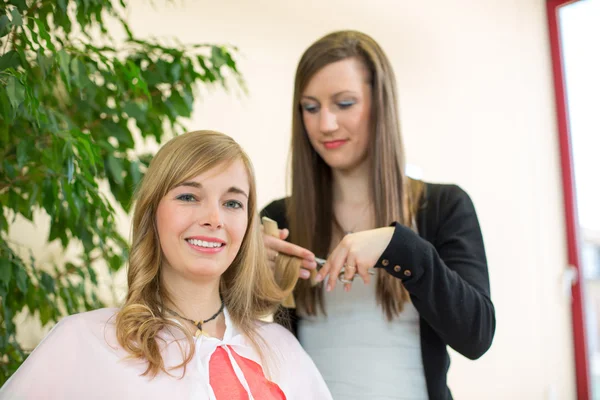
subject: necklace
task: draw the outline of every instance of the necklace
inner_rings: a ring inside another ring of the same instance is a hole
[[[224,302],[222,298],[221,299],[221,305],[218,311],[211,317],[205,320],[193,320],[182,316],[173,310],[170,309],[165,307],[165,310],[171,314],[177,317],[187,321],[191,323],[195,326],[196,326],[199,332],[201,333],[203,332],[202,325],[215,319],[223,312],[224,306]]]

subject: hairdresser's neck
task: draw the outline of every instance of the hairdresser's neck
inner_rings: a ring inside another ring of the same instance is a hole
[[[221,305],[221,301],[219,293],[220,277],[194,281],[181,275],[169,268],[164,268],[162,272],[162,282],[169,296],[169,301],[166,305],[177,312],[183,317],[194,320],[206,320],[215,314],[219,309]]]
[[[353,168],[344,170],[332,169],[333,187],[333,201],[337,204],[344,204],[354,206],[362,206],[366,204],[370,201],[371,192],[369,166],[367,159],[360,164]]]

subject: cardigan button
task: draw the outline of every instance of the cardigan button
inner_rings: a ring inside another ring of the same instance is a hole
[[[382,264],[385,268],[386,267],[389,265],[389,260],[385,259],[383,261],[382,259]]]
[[[405,269],[404,274],[406,277],[410,277],[412,274],[410,270],[406,270]]]
[[[394,268],[395,273],[396,272],[400,272],[401,269],[400,265],[396,265]]]

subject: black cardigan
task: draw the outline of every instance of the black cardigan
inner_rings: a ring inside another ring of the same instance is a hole
[[[491,346],[495,330],[495,311],[490,296],[489,276],[482,234],[474,206],[468,194],[458,186],[426,183],[421,205],[417,218],[418,235],[404,225],[394,224],[395,231],[389,244],[376,265],[401,280],[409,293],[414,306],[419,313],[422,357],[429,398],[436,400],[453,399],[447,384],[447,373],[450,363],[446,345],[470,359],[476,359],[482,356]],[[276,220],[281,228],[288,228],[284,198],[269,204],[260,214]],[[297,326],[297,317],[291,314],[294,333]]]

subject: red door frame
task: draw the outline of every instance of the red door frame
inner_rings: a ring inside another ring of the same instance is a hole
[[[578,277],[572,288],[572,320],[576,374],[577,400],[591,400],[588,353],[585,326],[585,312],[583,303],[582,272],[580,268],[580,245],[575,193],[574,187],[573,164],[569,122],[562,50],[560,34],[560,22],[558,16],[559,8],[580,0],[547,0],[547,10],[553,71],[560,150],[566,229],[566,235],[568,250],[568,263],[576,268]]]

